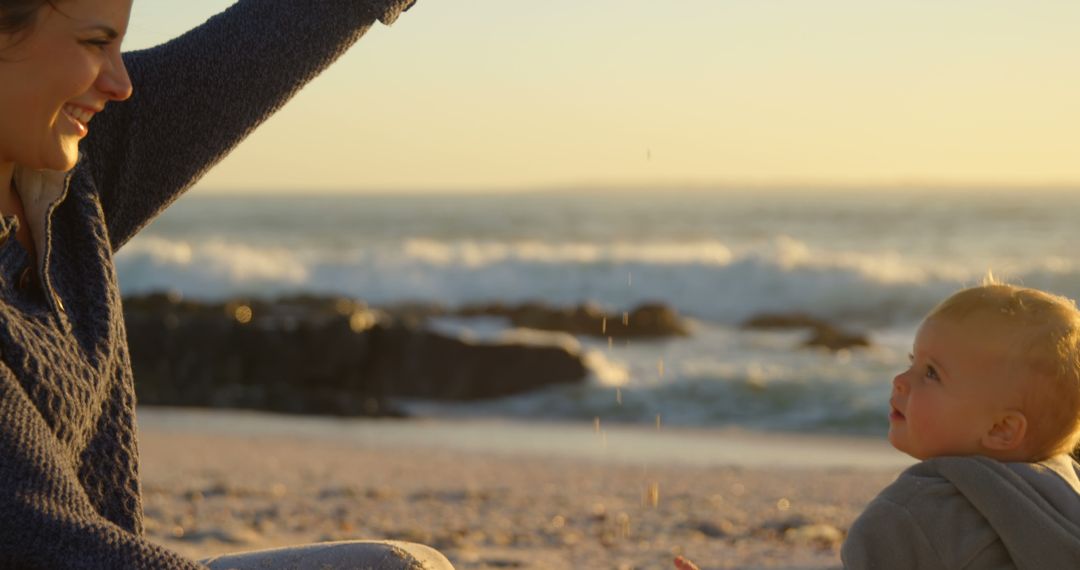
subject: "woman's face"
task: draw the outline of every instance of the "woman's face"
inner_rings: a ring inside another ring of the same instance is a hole
[[[64,0],[42,8],[36,25],[22,41],[14,44],[15,38],[0,34],[0,164],[15,163],[34,169],[71,170],[77,161],[79,141],[87,135],[91,118],[109,102],[126,100],[131,94],[132,86],[121,58],[120,45],[127,28],[132,0]]]

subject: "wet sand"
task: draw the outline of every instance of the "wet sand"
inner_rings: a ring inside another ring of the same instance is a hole
[[[732,430],[680,429],[485,420],[421,420],[383,421],[318,419],[231,412],[209,412],[146,408],[139,410],[147,534],[151,539],[192,557],[318,541],[387,538],[427,543],[442,550],[459,569],[670,568],[673,555],[684,554],[706,568],[839,568],[838,548],[849,525],[865,504],[910,461],[876,439],[762,434]]]

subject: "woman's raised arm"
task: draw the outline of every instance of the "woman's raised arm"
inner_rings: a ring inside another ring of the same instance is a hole
[[[316,75],[322,71],[378,21],[389,24],[416,0],[243,0],[180,37],[156,47],[124,55],[135,91],[129,101],[112,104],[96,118],[83,147],[83,167],[88,167],[99,192],[113,250],[118,249]]]

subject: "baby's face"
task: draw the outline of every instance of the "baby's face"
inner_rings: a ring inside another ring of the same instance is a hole
[[[986,453],[981,441],[994,424],[999,412],[1018,403],[1019,395],[1010,369],[1008,337],[986,333],[988,327],[982,327],[976,322],[955,323],[943,318],[934,318],[923,323],[916,336],[910,367],[894,378],[891,404],[889,441],[899,450],[919,459],[948,455],[970,455]]]

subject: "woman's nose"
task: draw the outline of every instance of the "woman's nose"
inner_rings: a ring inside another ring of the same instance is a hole
[[[98,89],[104,94],[114,101],[123,101],[127,99],[132,95],[133,87],[125,65],[119,52],[111,60],[111,65],[108,69],[103,69],[98,81]]]

